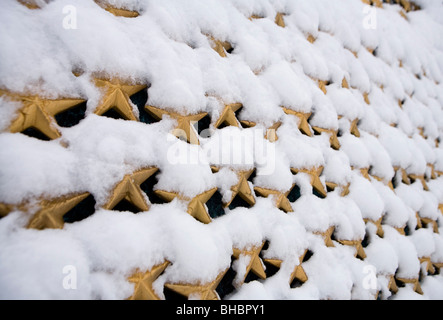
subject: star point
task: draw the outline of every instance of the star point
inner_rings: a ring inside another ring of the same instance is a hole
[[[323,197],[327,197],[327,193],[324,186],[320,179],[320,176],[323,171],[323,166],[318,166],[320,167],[314,167],[310,169],[301,169],[291,168],[291,171],[296,174],[301,172],[309,175],[311,179],[311,184],[313,188],[316,191]]]
[[[238,121],[235,113],[243,106],[241,103],[236,103],[232,104],[229,104],[225,106],[223,110],[221,115],[215,123],[213,127],[218,128],[223,125],[229,126],[240,127],[240,122]]]
[[[228,207],[233,201],[236,196],[239,196],[251,206],[252,206],[256,203],[255,198],[251,190],[250,186],[248,182],[248,179],[254,171],[256,169],[249,169],[251,170],[246,170],[237,172],[237,175],[239,179],[237,184],[231,187],[232,194],[231,199],[229,202],[224,204],[224,207]]]
[[[307,112],[309,113],[294,111],[294,110],[283,107],[283,111],[287,114],[296,116],[299,120],[299,124],[298,126],[300,131],[304,134],[310,137],[312,137],[312,133],[311,128],[308,122],[309,117],[312,115],[312,112]]]
[[[303,254],[299,257],[299,264],[295,265],[294,266],[293,270],[291,273],[289,280],[289,284],[291,285],[295,279],[296,279],[303,283],[307,281],[308,277],[302,265],[303,260],[306,255],[308,250],[305,250]],[[280,268],[284,260],[272,258],[274,259],[264,259],[264,261],[278,268]]]
[[[243,249],[233,248],[233,255],[235,259],[239,259],[241,255],[249,257],[249,262],[246,267],[246,271],[242,278],[235,284],[240,287],[244,282],[246,278],[250,271],[251,271],[257,276],[261,279],[266,279],[266,275],[264,266],[262,261],[259,255],[265,243],[263,241],[261,245],[255,246],[250,249]]]
[[[259,187],[254,187],[255,192],[259,195],[265,197],[274,196],[275,198],[275,206],[279,209],[287,213],[288,212],[293,212],[293,210],[290,202],[288,198],[287,197],[292,189],[294,188],[295,184],[293,184],[291,188],[285,192],[283,192],[276,190]]]

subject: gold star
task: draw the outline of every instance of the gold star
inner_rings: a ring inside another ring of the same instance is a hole
[[[412,183],[416,181],[414,180],[420,180],[422,184],[424,190],[429,191],[429,189],[426,182],[424,175],[409,174],[409,178]]]
[[[18,2],[25,6],[29,9],[40,9],[40,7],[36,2],[35,0],[18,0]]]
[[[41,98],[38,96],[24,96],[8,92],[4,90],[0,90],[0,96],[4,95],[13,101],[19,102],[24,106],[19,111],[17,118],[12,122],[9,128],[10,132],[14,133],[18,132],[22,132],[29,128],[33,128],[38,130],[50,139],[58,139],[61,135],[55,126],[56,124],[54,116],[59,113],[67,110],[85,101],[81,99],[67,99],[49,100]]]
[[[207,224],[211,222],[212,220],[206,208],[205,204],[213,195],[218,189],[215,187],[198,195],[192,199],[184,197],[174,192],[170,192],[162,190],[156,190],[155,193],[161,198],[165,200],[171,202],[174,198],[178,198],[181,200],[188,201],[188,207],[187,212],[196,219],[203,223]]]
[[[95,0],[96,3],[107,11],[111,13],[115,16],[122,17],[130,18],[134,18],[139,16],[139,14],[137,11],[133,11],[114,7],[102,0]]]
[[[237,112],[241,107],[242,109],[242,104],[240,103],[236,103],[232,104],[226,105],[221,115],[218,119],[214,125],[215,128],[219,128],[222,125],[240,127],[240,124],[236,117],[235,112]]]
[[[405,184],[410,185],[411,182],[410,181],[405,169],[398,166],[394,166],[394,170],[396,174],[397,174],[399,170],[402,178],[402,182]]]
[[[99,88],[103,88],[105,91],[104,95],[99,104],[96,108],[94,112],[95,114],[102,115],[111,109],[113,109],[119,113],[124,119],[137,121],[138,119],[134,112],[132,104],[130,101],[130,96],[146,88],[146,85],[133,85],[126,83],[119,79],[114,78],[110,80],[100,79],[95,79],[95,85]]]
[[[254,171],[256,169],[253,169],[249,170],[236,172],[239,179],[237,184],[231,187],[232,195],[231,200],[226,204],[224,204],[224,207],[228,207],[232,202],[236,196],[239,196],[251,206],[255,204],[255,199],[248,182],[248,179]]]
[[[417,214],[418,224],[418,225],[421,229],[422,226],[427,227],[428,225],[432,225],[433,231],[435,233],[439,233],[438,226],[438,222],[435,220],[430,219],[432,218],[428,218],[422,217]]]
[[[124,199],[131,203],[141,211],[145,211],[149,210],[149,206],[146,201],[142,191],[139,186],[159,169],[152,167],[148,168],[142,169],[130,174],[125,175],[122,181],[117,184],[114,188],[112,193],[107,203],[102,207],[107,210],[112,210],[118,203]]]
[[[312,128],[316,133],[320,134],[324,132],[330,135],[330,140],[329,138],[330,146],[335,150],[339,150],[341,146],[339,140],[338,141],[337,131],[332,129],[326,129],[315,126],[312,126]]]
[[[276,123],[272,125],[272,126],[268,128],[266,133],[265,138],[266,139],[271,142],[276,142],[278,139],[277,131],[279,127],[280,127],[282,123],[280,122],[276,122]]]
[[[247,120],[241,120],[240,123],[242,126],[242,127],[247,128],[251,128],[256,126],[257,125],[256,122],[251,121]]]
[[[170,263],[168,260],[163,263],[155,266],[148,270],[144,273],[140,272],[137,272],[128,278],[128,282],[135,283],[134,293],[128,300],[162,300],[155,292],[153,288],[153,283],[163,272]]]
[[[360,137],[360,133],[358,127],[358,125],[359,119],[354,119],[351,123],[350,129],[350,133],[356,137],[358,138]]]
[[[364,219],[365,224],[366,223],[370,222],[374,224],[377,228],[377,232],[376,233],[379,237],[383,238],[384,234],[384,229],[383,231],[382,223],[383,217],[380,217],[380,218],[376,220],[370,219]]]
[[[330,226],[328,229],[323,232],[314,232],[314,234],[322,236],[324,238],[324,242],[327,247],[335,247],[335,246],[331,238],[333,233],[335,229],[335,226]]]
[[[347,184],[343,186],[333,182],[326,182],[326,184],[327,188],[333,191],[338,187],[342,189],[341,190],[340,196],[344,197],[345,196],[349,194],[349,191],[350,183],[347,183]]]
[[[275,23],[279,26],[283,28],[285,28],[285,24],[283,16],[284,16],[284,14],[279,12],[276,15],[275,19]]]
[[[215,280],[211,282],[203,284],[200,283],[196,284],[184,284],[176,283],[174,284],[170,283],[166,283],[165,287],[178,293],[184,296],[189,298],[191,295],[194,299],[197,295],[200,300],[221,300],[216,290],[218,285],[229,268],[227,268],[217,276]]]
[[[364,92],[363,95],[364,100],[366,104],[370,105],[369,94],[366,92]]]
[[[373,174],[369,175],[377,180],[381,182],[388,186],[391,190],[395,190],[394,189],[392,182],[393,181],[390,181],[386,182],[383,178]],[[371,180],[373,179],[369,179],[367,180]]]
[[[299,118],[299,123],[298,127],[300,131],[306,135],[311,137],[312,135],[311,129],[308,122],[308,118],[310,117],[312,113],[305,113],[296,111],[283,107],[284,112],[289,115],[293,115]]]
[[[183,137],[183,133],[186,137],[186,141],[189,143],[199,145],[198,135],[193,125],[194,122],[197,122],[206,116],[207,114],[206,112],[200,113],[193,115],[182,115],[178,113],[168,111],[152,106],[147,105],[145,108],[147,112],[153,116],[156,120],[160,120],[166,115],[177,121],[177,126],[172,132],[177,138]]]
[[[436,179],[437,177],[437,175],[433,164],[428,163],[427,165],[430,169],[430,176],[428,178],[432,179]]]
[[[303,283],[307,281],[308,279],[304,269],[303,270],[302,262],[308,250],[304,250],[306,251],[299,257],[299,264],[294,266],[294,268],[290,276],[289,281],[289,285],[290,283],[291,285],[295,278]],[[279,259],[264,259],[265,262],[270,264],[278,268],[280,268],[283,261]]]
[[[398,281],[404,284],[413,284],[413,290],[419,294],[423,295],[423,292],[420,285],[419,280],[418,278],[413,279],[407,278],[402,278],[396,277],[397,281]]]
[[[222,41],[215,39],[211,36],[209,36],[209,37],[211,41],[211,46],[213,50],[214,50],[223,58],[227,57],[227,52],[228,52],[233,49],[232,44],[227,41]]]
[[[317,80],[318,84],[318,86],[325,95],[327,94],[327,89],[326,87],[329,83],[329,81],[321,80]]]
[[[311,184],[314,189],[321,195],[326,198],[327,194],[327,193],[319,177],[321,174],[323,170],[323,166],[320,166],[320,167],[308,169],[301,169],[291,168],[291,171],[296,174],[301,172],[310,175],[311,179]]]
[[[66,196],[50,200],[42,200],[40,203],[40,210],[36,213],[34,215],[28,223],[27,228],[31,228],[40,230],[48,228],[52,228],[63,229],[64,223],[63,216],[83,200],[89,196],[89,193],[85,193]]]
[[[436,270],[435,269],[431,261],[431,258],[429,257],[421,257],[419,258],[420,264],[421,264],[425,263],[426,265],[425,269],[427,274],[434,274]]]
[[[287,197],[292,189],[294,188],[295,184],[293,184],[291,188],[288,191],[284,192],[285,193],[275,190],[258,187],[254,187],[255,192],[259,195],[263,197],[268,197],[271,195],[276,197],[275,201],[275,205],[277,208],[282,210],[287,213],[288,212],[293,212],[293,210],[290,202]]]
[[[369,175],[369,168],[358,168],[357,170],[359,170],[361,175],[369,181],[371,181],[371,179]],[[353,170],[356,170],[356,168],[353,166],[351,166],[352,171]]]
[[[360,257],[358,258],[365,259],[366,257],[366,255],[361,242],[363,241],[361,240],[338,240],[338,242],[344,245],[351,246],[355,247],[356,250],[355,257]]]
[[[342,88],[347,88],[347,89],[351,88],[349,86],[349,84],[347,80],[346,77],[343,77],[342,82]]]
[[[240,255],[249,257],[249,262],[246,268],[246,271],[243,277],[244,278],[240,280],[235,284],[240,287],[244,282],[246,278],[250,271],[251,271],[261,279],[266,279],[266,275],[263,263],[259,255],[263,247],[265,242],[264,241],[261,245],[252,247],[253,248],[249,250],[245,249],[242,250],[237,248],[233,248],[233,255],[235,259],[239,259]]]

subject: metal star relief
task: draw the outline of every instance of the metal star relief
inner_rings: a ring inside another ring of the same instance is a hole
[[[291,168],[291,171],[296,174],[301,172],[310,175],[311,179],[311,184],[312,186],[321,196],[326,197],[327,193],[324,186],[319,177],[323,171],[323,166],[320,166],[320,167],[308,169],[301,169]]]
[[[50,200],[42,200],[39,205],[40,207],[39,211],[36,212],[28,223],[27,228],[37,229],[40,230],[48,228],[61,229],[63,228],[64,224],[63,216],[78,204],[89,196],[91,194],[85,193],[65,196]]]
[[[296,111],[283,107],[283,111],[287,114],[296,116],[299,120],[299,123],[298,127],[300,131],[306,135],[311,137],[312,133],[311,128],[308,122],[308,120],[312,113],[305,113]]]
[[[226,41],[222,41],[215,39],[211,36],[209,36],[211,42],[211,46],[214,51],[215,51],[223,58],[227,57],[227,53],[231,50],[233,49],[233,48],[230,42]]]
[[[35,0],[17,0],[19,3],[25,6],[29,9],[40,9],[40,7],[36,2]]]
[[[425,175],[409,174],[408,176],[410,180],[412,183],[416,180],[420,180],[422,184],[424,190],[429,191],[429,187],[427,185],[426,180],[424,176]]]
[[[141,211],[149,211],[149,206],[145,199],[144,194],[140,187],[140,185],[156,172],[159,168],[152,167],[148,168],[142,169],[130,174],[125,175],[122,181],[117,184],[114,188],[110,197],[107,203],[102,207],[107,210],[111,210],[119,203],[124,199],[135,206]]]
[[[419,280],[418,278],[412,278],[414,279],[408,278],[403,278],[395,276],[396,280],[406,285],[407,284],[412,284],[413,286],[413,290],[417,293],[421,295],[423,295],[423,292],[420,285]]]
[[[294,266],[294,268],[290,276],[289,281],[290,286],[295,279],[296,279],[302,282],[302,283],[307,282],[308,278],[302,266],[302,262],[308,250],[304,250],[306,251],[299,257],[299,264]],[[270,264],[280,269],[282,262],[283,264],[283,260],[277,259],[264,259],[265,262]]]
[[[215,123],[213,127],[218,128],[223,125],[227,126],[231,126],[240,127],[240,124],[235,114],[243,105],[240,103],[236,103],[232,104],[226,105],[221,115]]]
[[[115,16],[119,17],[134,18],[139,16],[139,12],[135,11],[133,11],[121,8],[117,8],[112,6],[108,3],[106,1],[100,0],[95,0],[96,3],[101,7]]]
[[[168,116],[177,121],[177,125],[172,133],[179,138],[185,138],[188,143],[200,145],[199,144],[198,134],[193,125],[195,123],[204,118],[207,114],[206,112],[200,113],[193,115],[182,115],[178,113],[169,111],[152,106],[147,105],[145,108],[146,111],[157,120],[160,121],[164,116]]]
[[[431,261],[431,258],[429,257],[419,257],[420,264],[426,264],[425,266],[425,270],[426,274],[434,274],[436,270],[435,269]]]
[[[203,223],[207,224],[211,222],[212,220],[208,212],[205,204],[214,194],[217,190],[217,187],[211,189],[200,194],[193,198],[187,198],[182,196],[175,192],[170,192],[162,190],[156,190],[155,192],[158,196],[164,200],[169,202],[176,198],[183,200],[188,202],[188,207],[187,212],[196,219]]]
[[[114,78],[109,80],[107,79],[97,79],[94,80],[96,87],[104,90],[104,94],[99,104],[93,112],[98,115],[102,115],[112,109],[119,113],[125,120],[131,120],[138,121],[138,117],[135,115],[132,103],[130,100],[130,96],[146,88],[148,86],[143,84],[133,85],[126,83],[119,79]]]
[[[335,226],[330,226],[328,229],[322,232],[314,232],[314,234],[322,236],[324,240],[325,245],[328,247],[335,247],[335,246],[331,238],[335,229]]]
[[[357,118],[355,119],[351,122],[350,131],[351,134],[358,138],[360,137],[360,133],[358,127],[359,118],[358,120]]]
[[[355,247],[356,251],[355,253],[355,257],[360,257],[358,258],[364,259],[366,258],[366,254],[362,245],[362,240],[336,240],[340,243],[347,246],[351,246]]]
[[[329,84],[329,81],[323,80],[317,80],[318,86],[321,91],[326,95],[327,94],[327,90],[326,86]]]
[[[198,297],[198,299],[203,300],[221,300],[216,290],[217,287],[229,268],[227,268],[218,275],[215,280],[211,282],[202,284],[200,283],[196,284],[176,283],[166,283],[165,287],[188,298],[194,298]]]
[[[253,169],[249,170],[236,172],[239,179],[237,184],[231,187],[232,195],[231,199],[228,203],[224,204],[224,207],[228,207],[232,202],[236,196],[239,196],[251,206],[255,204],[255,198],[251,190],[250,186],[248,182],[248,179],[254,171],[256,169]]]
[[[339,150],[341,146],[339,141],[338,138],[338,134],[336,130],[330,129],[326,129],[315,126],[312,126],[312,128],[316,133],[320,134],[324,132],[328,134],[329,134],[330,138],[329,137],[330,146],[335,150]]]
[[[276,142],[278,139],[277,131],[278,129],[282,124],[281,122],[276,122],[276,123],[269,127],[266,132],[265,139],[266,139],[271,142]]]
[[[367,219],[363,219],[365,223],[366,223],[370,222],[374,224],[377,228],[376,234],[380,237],[383,238],[384,235],[384,231],[382,226],[383,216],[376,220],[365,218]]]
[[[283,13],[278,12],[276,15],[275,20],[275,24],[276,24],[281,27],[284,28],[285,28],[284,15]]]
[[[327,188],[333,191],[337,188],[340,188],[341,190],[340,196],[344,197],[344,196],[348,195],[350,191],[349,192],[350,183],[348,183],[345,185],[340,185],[336,183],[332,182],[330,182],[326,181],[325,185],[326,183]]]
[[[243,249],[233,248],[233,257],[238,260],[242,256],[249,256],[249,262],[246,268],[246,271],[242,278],[235,284],[240,287],[244,282],[246,278],[250,271],[251,271],[257,276],[261,279],[266,279],[266,275],[264,266],[262,261],[259,255],[265,243],[264,241],[261,245],[252,247],[251,249]]]
[[[293,184],[291,188],[287,191],[283,193],[279,191],[260,187],[254,187],[255,192],[259,195],[263,197],[275,196],[275,205],[277,208],[282,210],[287,213],[288,212],[293,212],[293,210],[290,202],[288,198],[287,197],[293,188],[294,188],[295,184]]]
[[[8,98],[12,101],[20,102],[23,107],[19,110],[17,118],[13,120],[8,130],[13,133],[22,132],[30,128],[36,129],[42,133],[50,139],[58,139],[61,135],[58,129],[54,116],[75,106],[85,101],[81,99],[63,99],[51,100],[42,98],[38,96],[28,96],[16,94],[5,90],[0,90],[0,96],[4,96]]]
[[[166,261],[161,264],[155,266],[145,272],[135,272],[132,276],[128,278],[128,281],[135,284],[134,291],[133,295],[127,299],[130,300],[162,300],[153,289],[153,284],[156,279],[160,276],[170,263],[169,261]]]

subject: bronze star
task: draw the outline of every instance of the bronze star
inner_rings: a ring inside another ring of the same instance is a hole
[[[228,207],[232,202],[236,196],[239,196],[251,206],[255,204],[255,198],[252,192],[247,179],[249,178],[255,169],[250,169],[252,170],[241,171],[237,172],[237,177],[238,175],[239,179],[237,184],[231,187],[232,195],[231,199],[228,203],[224,204],[224,207]]]
[[[320,166],[320,167],[308,169],[301,169],[291,168],[291,171],[296,174],[301,172],[310,175],[311,179],[311,184],[314,189],[321,195],[326,198],[327,194],[327,193],[319,177],[321,174],[323,170],[323,166]]]

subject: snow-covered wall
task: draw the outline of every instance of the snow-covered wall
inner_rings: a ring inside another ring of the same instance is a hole
[[[443,148],[443,4],[441,0],[420,0],[409,10],[408,1],[391,2],[350,0],[76,0],[3,0],[0,17],[0,217],[0,299],[125,299],[136,295],[138,283],[133,276],[169,262],[149,284],[157,298],[171,298],[172,284],[195,285],[220,280],[217,296],[224,299],[443,299],[443,279],[439,271],[443,261]],[[89,197],[74,213],[64,206],[72,195],[88,193]],[[109,204],[122,199],[139,209],[134,213]],[[308,278],[292,284],[292,272],[301,266]],[[159,169],[145,175],[145,168]],[[50,219],[58,214],[57,223]]]

